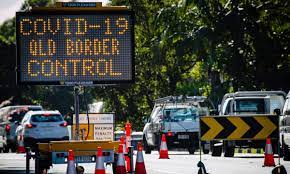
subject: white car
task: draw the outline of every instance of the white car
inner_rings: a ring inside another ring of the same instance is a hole
[[[23,136],[24,140],[24,146],[26,147],[30,147],[33,149],[35,148],[37,143],[42,142],[56,141],[63,140],[67,140],[69,139],[69,135],[67,126],[67,122],[64,121],[63,117],[60,113],[59,111],[30,111],[28,112],[27,112],[19,126],[18,126],[16,130],[16,134],[18,137]]]
[[[285,161],[290,161],[290,90],[287,96],[285,104],[282,112],[282,116],[280,118],[280,142],[282,146],[282,154],[285,156],[283,157]]]

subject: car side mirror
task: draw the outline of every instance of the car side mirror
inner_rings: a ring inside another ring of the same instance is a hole
[[[215,109],[211,109],[209,113],[211,115],[218,115],[220,113]]]
[[[276,108],[275,110],[274,108],[274,113],[278,116],[282,115],[281,114],[281,113],[280,109]]]
[[[149,119],[146,117],[144,118],[143,119],[143,123],[146,124],[147,123]]]
[[[290,109],[289,109],[285,111],[285,115],[290,115]]]

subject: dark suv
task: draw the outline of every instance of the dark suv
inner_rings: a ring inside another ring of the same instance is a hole
[[[1,136],[5,137],[6,141],[6,143],[3,148],[3,152],[7,152],[11,149],[12,152],[16,152],[17,146],[17,138],[15,134],[15,131],[19,123],[27,112],[31,110],[35,111],[40,110],[42,110],[42,106],[36,105],[17,105],[13,106],[8,106],[1,108],[0,109],[0,133],[4,135],[0,135]]]

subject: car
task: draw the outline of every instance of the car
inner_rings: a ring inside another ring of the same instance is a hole
[[[125,132],[123,131],[115,131],[114,136],[115,134],[114,139],[116,141],[120,141],[120,137],[123,136],[125,139]]]
[[[31,111],[27,112],[19,126],[18,126],[16,130],[16,134],[18,137],[22,136],[24,140],[24,146],[27,147],[31,147],[32,150],[35,150],[37,143],[46,143],[50,141],[70,140],[69,139],[69,134],[67,126],[67,122],[64,121],[63,117],[59,111]]]
[[[160,146],[162,133],[166,135],[167,145],[168,149],[177,148],[184,148],[188,150],[190,154],[194,154],[195,150],[199,147],[199,117],[201,116],[210,115],[211,110],[213,107],[207,98],[203,96],[167,96],[169,97],[160,98],[155,101],[154,107],[148,120],[143,129],[143,142],[144,150],[146,154],[150,154],[152,149],[158,149]],[[202,148],[204,149],[204,153],[208,153],[208,149]],[[203,147],[205,142],[202,142]]]
[[[285,161],[290,161],[290,125],[290,90],[286,98],[286,99],[282,113],[281,117],[280,118],[280,141],[282,154]]]
[[[2,138],[3,148],[3,152],[9,152],[10,149],[12,152],[16,152],[17,144],[17,138],[15,134],[15,131],[18,125],[17,125],[22,119],[27,112],[33,110],[33,111],[42,110],[42,106],[38,105],[16,105],[12,106],[8,106],[1,108],[0,109],[0,135]]]
[[[133,133],[132,131],[131,138],[131,146],[135,147],[134,148],[134,150],[137,150],[137,147],[139,142],[142,143],[143,141],[143,132],[141,131],[134,131]]]
[[[219,116],[235,116],[258,115],[273,115],[273,114],[277,115],[276,110],[282,110],[286,97],[286,93],[282,91],[237,91],[239,92],[225,94],[219,107]],[[223,140],[225,141],[218,140],[214,140],[211,142],[212,146],[212,156],[221,156],[222,152],[222,149],[224,149],[224,157],[233,157],[235,152],[235,147],[261,148],[265,148],[265,140]],[[272,143],[273,151],[276,155],[278,152],[278,140],[273,140]]]

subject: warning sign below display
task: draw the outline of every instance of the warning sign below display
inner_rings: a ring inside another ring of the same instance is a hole
[[[88,118],[86,114],[80,114],[79,116],[80,130],[80,134],[85,134],[80,136],[82,137],[87,137],[88,140],[108,141],[113,141],[114,139],[114,114],[112,113],[88,113]],[[76,123],[75,116],[74,114],[74,119],[73,121],[74,123],[72,127],[72,133],[73,140],[75,137]],[[89,117],[89,121],[88,120]],[[89,122],[89,126],[88,125]]]
[[[114,129],[114,128],[112,124],[95,124],[94,127],[94,139],[96,140],[109,141],[113,141]]]

